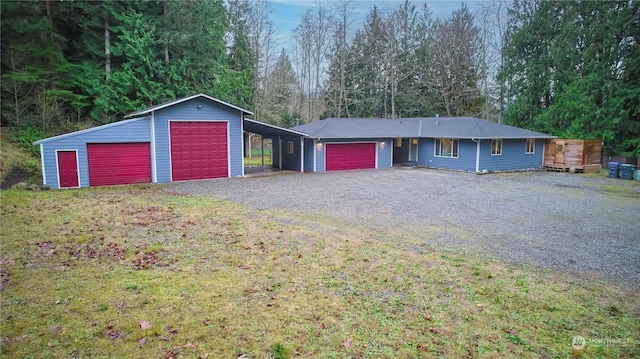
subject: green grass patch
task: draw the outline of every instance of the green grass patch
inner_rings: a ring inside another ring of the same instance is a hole
[[[246,158],[245,156],[244,161],[245,166],[263,166],[261,165],[267,166],[271,166],[273,163],[270,157],[269,156],[265,156],[263,161],[262,157],[257,156],[257,157]]]
[[[561,275],[430,248],[416,248],[418,239],[396,230],[385,233],[351,225],[317,214],[257,211],[224,201],[175,195],[164,192],[163,187],[146,185],[59,191],[34,192],[9,190],[1,192],[1,289],[0,356],[8,358],[126,357],[131,358],[199,357],[220,358],[365,357],[369,358],[472,357],[639,357],[640,301],[637,294],[612,284],[583,282]],[[571,347],[574,336],[586,337],[587,347],[578,351]]]

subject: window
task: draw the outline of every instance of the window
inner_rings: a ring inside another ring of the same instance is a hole
[[[527,154],[533,154],[535,151],[535,139],[526,139],[525,152]]]
[[[491,145],[491,154],[494,155],[501,155],[502,151],[502,140],[500,139],[493,139]]]
[[[395,138],[394,141],[394,147],[399,148],[403,147],[402,146],[403,140],[402,138]]]
[[[294,152],[294,142],[292,141],[288,141],[287,144],[288,153],[291,154],[295,153]]]
[[[459,141],[458,139],[442,138],[435,138],[435,156],[440,157],[445,157],[458,158],[458,151]]]

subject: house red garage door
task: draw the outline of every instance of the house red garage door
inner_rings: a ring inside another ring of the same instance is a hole
[[[151,183],[151,177],[150,143],[95,143],[93,144],[87,144],[87,150],[89,173],[90,186],[98,186],[142,183]]]
[[[356,143],[334,144],[327,143],[326,146],[326,171],[346,170],[357,169],[364,169],[375,168],[376,160],[376,143]]]
[[[177,122],[170,122],[171,159],[172,180],[184,180],[229,177],[228,166],[227,122]]]

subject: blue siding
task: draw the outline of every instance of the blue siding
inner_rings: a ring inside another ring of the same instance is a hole
[[[184,102],[156,111],[153,117],[155,132],[156,166],[157,182],[171,182],[171,176],[169,132],[169,121],[227,121],[229,134],[228,137],[228,143],[230,154],[230,177],[243,176],[243,151],[242,144],[243,140],[242,119],[242,113],[239,111],[203,98],[197,98]],[[203,106],[198,109],[198,105]]]
[[[304,139],[304,172],[314,172],[314,155],[317,150],[315,142],[313,139]]]
[[[391,168],[393,165],[393,142],[392,138],[384,138],[379,141],[377,148],[377,168]]]
[[[326,172],[326,160],[325,151],[326,143],[345,143],[368,142],[376,142],[376,154],[377,160],[376,162],[377,168],[388,168],[392,167],[393,161],[393,145],[392,138],[363,139],[329,139],[321,141],[322,145],[315,147],[314,151],[316,158],[316,172]]]
[[[282,146],[282,152],[281,156],[282,162],[282,168],[285,169],[297,171],[302,171],[301,164],[301,160],[303,155],[301,145],[301,136],[281,136]],[[289,153],[289,142],[293,142],[293,153]]]
[[[536,140],[535,149],[534,154],[526,154],[525,149],[526,139],[504,139],[502,142],[502,155],[491,155],[491,140],[482,140],[480,152],[480,171],[486,169],[492,171],[504,171],[529,169],[542,167],[543,163],[543,158],[544,140]]]
[[[438,157],[435,156],[435,138],[420,138],[418,146],[418,165],[422,166],[446,169],[469,171],[475,171],[476,154],[477,144],[471,140],[460,139],[459,141],[458,158]]]
[[[274,137],[272,140],[272,155],[273,161],[272,163],[274,168],[280,168],[280,156],[279,158],[280,150],[280,137]]]
[[[324,172],[326,171],[325,150],[325,145],[324,141],[319,141],[320,145],[316,146],[314,150],[315,158],[316,156],[316,172]]]
[[[59,188],[57,172],[56,154],[56,150],[77,150],[80,179],[80,187],[89,187],[88,165],[87,152],[87,143],[115,143],[138,142],[151,142],[150,118],[143,118],[132,121],[126,121],[122,124],[111,124],[95,128],[88,132],[82,131],[76,135],[65,136],[59,139],[53,139],[42,144],[43,178],[44,183],[48,185],[52,188]]]

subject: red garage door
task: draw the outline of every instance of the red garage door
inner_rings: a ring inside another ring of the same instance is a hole
[[[150,143],[101,143],[99,144],[88,144],[87,149],[90,185],[97,186],[142,183],[151,183],[151,177]]]
[[[170,122],[172,180],[184,180],[229,177],[228,166],[227,122]]]
[[[376,143],[350,143],[346,144],[326,144],[326,171],[346,170],[357,169],[364,169],[375,168],[376,147]]]

